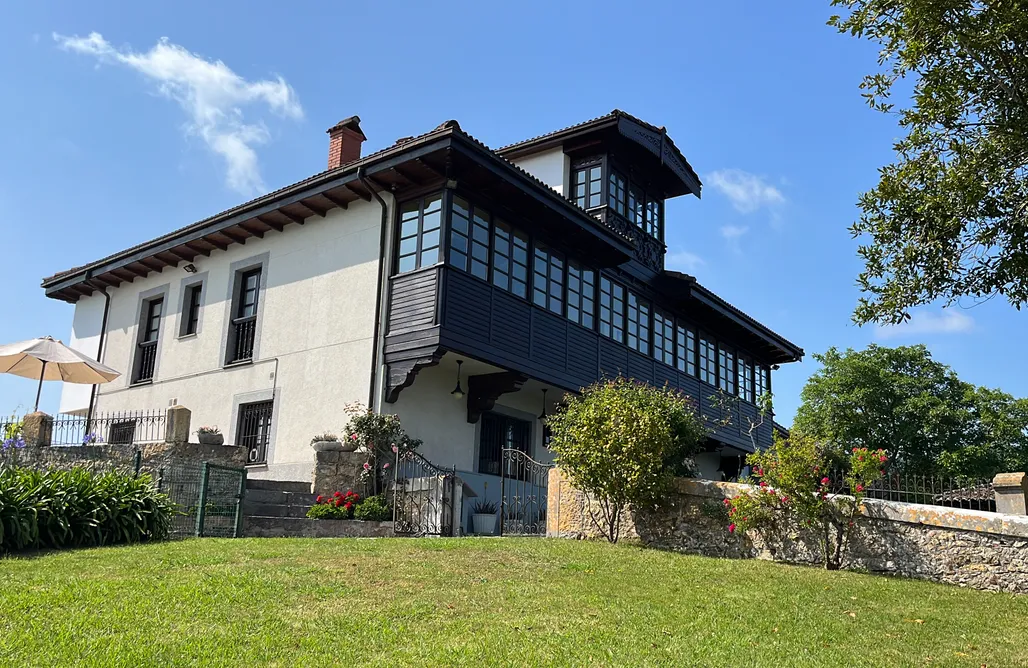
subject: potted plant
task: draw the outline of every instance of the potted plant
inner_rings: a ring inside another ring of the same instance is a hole
[[[315,451],[319,452],[326,451],[339,451],[344,449],[342,444],[337,435],[330,433],[325,433],[314,436],[311,441],[311,445]]]
[[[198,428],[196,432],[197,434],[199,443],[205,445],[224,445],[224,435],[222,434],[217,426],[203,426]]]
[[[340,449],[344,452],[355,452],[358,448],[358,436],[356,433],[352,433],[348,438],[344,439],[341,443],[341,447]]]
[[[491,535],[495,533],[498,507],[496,503],[491,501],[480,500],[475,502],[472,508],[472,518],[473,530],[475,534],[486,535]]]

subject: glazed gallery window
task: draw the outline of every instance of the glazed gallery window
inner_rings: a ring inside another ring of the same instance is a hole
[[[543,245],[539,244],[535,246],[534,261],[533,303],[558,314],[562,314],[563,294],[563,277],[564,261],[562,256]]]
[[[717,372],[716,349],[713,340],[701,334],[699,338],[699,379],[703,382],[712,385],[716,385]]]
[[[573,260],[568,260],[567,310],[568,319],[590,329],[593,327],[594,316],[595,284],[595,272],[582,266]]]
[[[653,336],[654,358],[670,366],[674,366],[675,362],[674,347],[674,329],[673,318],[655,309],[653,317]]]
[[[680,324],[676,329],[677,354],[676,357],[676,368],[680,371],[687,373],[692,376],[696,376],[696,334],[693,330]]]
[[[611,169],[609,180],[609,192],[608,197],[609,201],[609,205],[614,211],[622,216],[627,216],[627,185],[626,180],[622,175]]]
[[[450,228],[450,251],[449,260],[450,264],[485,280],[489,278],[490,215],[487,211],[470,205],[467,200],[454,195],[452,202]]]
[[[528,265],[528,256],[529,240],[527,235],[498,219],[493,226],[493,252],[492,275],[493,284],[518,296],[527,298]]]
[[[634,293],[628,292],[627,326],[628,338],[628,346],[633,349],[643,354],[649,354],[649,327],[650,311],[648,302],[639,299]]]
[[[442,216],[442,194],[436,194],[401,205],[400,214],[400,235],[398,262],[398,272],[401,273],[432,265],[438,262],[440,257],[440,232]]]
[[[644,230],[654,238],[661,238],[661,201],[651,198],[646,201],[645,209]]]
[[[618,342],[624,343],[625,288],[624,287],[602,276],[600,282],[600,333]]]
[[[747,357],[739,354],[738,361],[738,375],[737,382],[740,397],[746,401],[753,403],[755,399],[754,394],[754,390],[753,373],[754,369],[753,364]]]
[[[729,350],[723,347],[719,347],[719,383],[718,387],[729,394],[735,394],[735,383],[734,354]]]
[[[579,206],[587,209],[602,205],[602,171],[600,163],[576,168],[572,170],[572,183],[573,201]]]
[[[770,392],[770,370],[766,367],[762,365],[755,365],[755,397],[758,398],[769,392]]]

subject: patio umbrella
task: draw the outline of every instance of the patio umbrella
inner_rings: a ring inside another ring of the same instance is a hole
[[[38,410],[38,405],[43,380],[60,380],[66,382],[81,384],[99,384],[109,382],[120,376],[119,372],[98,362],[81,353],[66,346],[61,342],[49,336],[0,346],[0,373],[9,373],[28,378],[39,379],[34,411]]]

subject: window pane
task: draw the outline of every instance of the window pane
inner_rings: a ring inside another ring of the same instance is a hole
[[[440,236],[440,231],[437,229],[423,234],[421,244],[423,249],[427,249],[437,247],[439,246]]]
[[[429,250],[422,251],[420,258],[420,266],[425,267],[430,266],[438,262],[439,256],[438,248],[428,249]]]
[[[425,214],[422,226],[422,229],[426,231],[431,230],[436,230],[440,227],[441,217],[441,212],[437,210],[437,211]]]
[[[398,264],[398,271],[402,273],[416,269],[416,258],[412,255],[405,257],[401,257]]]
[[[417,240],[416,236],[411,238],[402,240],[400,244],[400,257],[415,253],[417,249]]]

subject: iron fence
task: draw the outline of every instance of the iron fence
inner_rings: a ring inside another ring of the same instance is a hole
[[[242,532],[242,505],[245,494],[246,472],[244,468],[229,467],[202,462],[184,462],[157,470],[156,477],[158,490],[167,495],[175,507],[170,535],[177,538],[194,537],[240,537]]]
[[[157,346],[158,342],[155,340],[143,342],[139,344],[139,354],[138,367],[135,380],[137,382],[152,380],[155,371],[157,352]]]
[[[433,464],[419,454],[411,450],[402,450],[397,454],[393,485],[394,532],[398,535],[429,536],[454,536],[453,508],[456,478],[455,468],[442,468]]]
[[[229,362],[243,361],[252,359],[255,340],[256,326],[256,316],[250,316],[239,318],[233,321],[233,344],[231,350],[231,357]]]
[[[90,419],[79,415],[59,414],[54,417],[51,429],[50,444],[54,446],[77,445],[86,445],[100,443],[119,445],[127,445],[160,442],[166,438],[166,412],[162,410],[146,410],[103,413],[96,414]]]
[[[520,449],[504,448],[501,452],[501,488],[500,535],[546,535],[547,496],[549,472],[552,466],[535,461]]]
[[[991,480],[971,478],[906,474],[899,472],[888,472],[883,477],[863,490],[865,498],[993,512],[996,510],[993,486]],[[837,471],[830,475],[832,492],[846,494],[851,493],[844,471]]]

